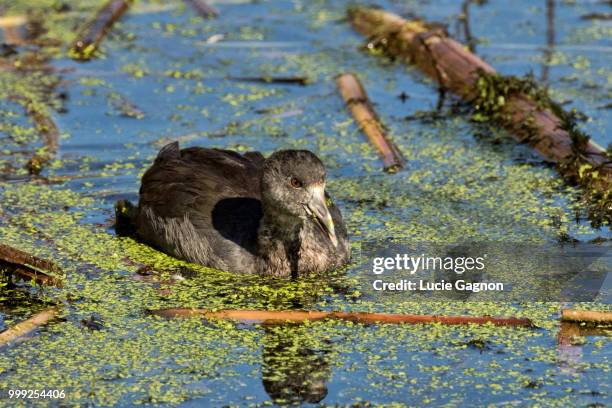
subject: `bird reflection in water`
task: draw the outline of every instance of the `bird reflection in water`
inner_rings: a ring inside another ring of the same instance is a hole
[[[328,392],[327,385],[331,373],[329,361],[332,344],[329,340],[316,340],[308,327],[298,325],[266,326],[263,338],[262,367],[262,380],[264,388],[272,400],[279,405],[299,405],[303,403],[318,403],[326,397]]]

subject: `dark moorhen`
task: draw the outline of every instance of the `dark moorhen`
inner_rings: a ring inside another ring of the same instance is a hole
[[[346,228],[339,210],[325,192],[325,167],[315,154],[305,150],[286,150],[276,152],[266,159],[258,151],[241,154],[227,150],[194,147],[181,149],[176,141],[161,149],[153,165],[147,170],[142,179],[138,208],[125,201],[116,204],[117,227],[133,227],[139,239],[177,258],[222,270],[240,273],[251,273],[279,277],[294,277],[320,273],[337,268],[349,262],[350,250]]]

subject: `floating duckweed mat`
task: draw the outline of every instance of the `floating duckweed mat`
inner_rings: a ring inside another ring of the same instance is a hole
[[[584,218],[576,189],[567,186],[528,147],[516,145],[502,129],[474,122],[448,99],[438,115],[432,115],[438,102],[434,86],[414,70],[387,60],[370,58],[360,50],[363,41],[344,20],[347,1],[214,2],[221,15],[216,20],[203,19],[182,2],[138,1],[102,42],[97,58],[82,64],[68,59],[66,49],[74,40],[74,28],[95,14],[101,3],[78,0],[63,7],[56,1],[0,1],[4,15],[43,14],[42,54],[54,71],[34,74],[0,68],[0,241],[57,263],[67,275],[63,288],[41,287],[0,279],[0,330],[54,304],[60,305],[61,318],[0,352],[0,406],[29,405],[5,399],[7,389],[64,389],[67,405],[256,406],[304,402],[396,406],[499,404],[554,406],[595,406],[611,402],[609,336],[588,336],[557,342],[560,307],[612,310],[603,297],[592,303],[415,302],[381,303],[363,294],[356,278],[356,264],[324,277],[287,282],[230,274],[178,261],[129,238],[115,236],[112,224],[114,202],[119,199],[136,200],[140,177],[165,142],[178,139],[183,146],[204,146],[270,152],[282,148],[311,148],[328,167],[328,190],[343,210],[356,254],[367,240],[449,243],[465,241],[543,243],[610,239],[609,228],[594,229]],[[605,7],[594,3],[555,2],[559,23],[551,59],[543,55],[545,9],[525,0],[511,5],[492,3],[471,6],[472,30],[477,50],[504,75],[538,74],[546,61],[551,96],[568,108],[575,107],[589,119],[579,125],[601,145],[610,143],[610,27],[598,20],[581,20],[579,16]],[[168,320],[148,315],[147,310],[171,307],[330,310],[425,314],[514,316],[532,318],[539,328],[362,325],[336,321],[269,327],[194,319]],[[384,173],[376,150],[364,139],[337,92],[333,77],[342,72],[357,72],[390,136],[407,160],[405,170],[392,175]],[[51,113],[61,132],[59,154],[35,177],[23,167],[42,144],[34,125],[7,90],[28,94]],[[411,12],[447,23],[452,35],[462,2],[446,0],[442,2],[381,2],[381,6],[404,15]],[[233,77],[308,77],[308,85],[236,81]],[[18,54],[1,58],[21,59],[26,51],[18,46]],[[59,402],[47,399],[36,404],[54,406]]]

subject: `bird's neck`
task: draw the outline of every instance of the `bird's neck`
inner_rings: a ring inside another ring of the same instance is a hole
[[[301,244],[300,239],[300,233],[304,222],[300,219],[282,214],[268,214],[263,215],[258,232],[258,254],[262,262],[261,273],[267,275],[282,277],[297,276],[298,268],[299,249]]]

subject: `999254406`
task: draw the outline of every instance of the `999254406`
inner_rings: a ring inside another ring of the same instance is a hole
[[[2,397],[12,399],[61,399],[65,398],[65,391],[58,389],[44,389],[40,390],[30,389],[10,389],[7,391],[2,393]]]

